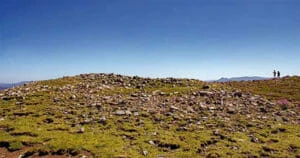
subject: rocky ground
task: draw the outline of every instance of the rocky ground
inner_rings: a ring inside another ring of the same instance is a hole
[[[206,83],[198,80],[169,78],[165,79],[155,79],[125,76],[110,74],[83,74],[73,77],[64,77],[59,79],[35,82],[11,89],[0,91],[0,148],[0,157],[18,156],[23,157],[37,157],[41,156],[52,157],[156,157],[164,158],[169,157],[300,157],[300,108],[298,96],[300,79],[299,77],[280,79],[275,82],[282,83],[290,82],[282,89],[296,89],[286,98],[284,92],[281,98],[271,97],[258,89],[248,89],[242,88],[241,82],[233,83]],[[260,86],[271,81],[260,81]],[[243,84],[251,86],[251,81]]]

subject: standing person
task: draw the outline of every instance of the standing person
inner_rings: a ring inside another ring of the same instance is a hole
[[[276,78],[276,70],[274,70],[273,73],[274,78]]]
[[[277,71],[277,77],[280,78],[280,71]]]

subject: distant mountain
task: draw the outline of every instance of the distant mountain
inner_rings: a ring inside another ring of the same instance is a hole
[[[237,81],[247,81],[258,80],[262,80],[269,79],[265,77],[253,76],[246,76],[244,77],[240,77],[226,78],[223,77],[218,80],[215,81],[218,82],[222,82]]]
[[[30,81],[21,81],[23,82],[11,83],[0,83],[0,90],[1,90],[14,87],[17,86],[19,86],[29,82]]]

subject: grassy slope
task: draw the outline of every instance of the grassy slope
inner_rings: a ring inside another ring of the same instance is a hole
[[[230,87],[240,89],[245,92],[248,92],[265,96],[269,99],[273,100],[286,99],[295,103],[300,103],[300,77],[296,76],[292,76],[294,77],[286,77],[279,79],[274,79],[258,81],[253,81],[235,82],[231,82],[221,83],[222,85],[226,87]]]
[[[160,155],[167,157],[197,157],[208,156],[212,157],[222,156],[224,157],[229,156],[238,157],[251,155],[256,156],[287,157],[294,155],[300,155],[299,133],[300,129],[299,125],[283,124],[280,122],[255,122],[263,126],[248,125],[245,116],[237,115],[239,122],[231,122],[240,126],[247,126],[249,132],[228,132],[221,124],[215,128],[208,128],[203,124],[199,126],[192,126],[188,131],[179,131],[175,129],[182,124],[188,124],[188,120],[180,120],[178,125],[171,126],[173,121],[171,117],[159,116],[169,126],[165,126],[153,121],[154,114],[145,113],[141,112],[138,119],[134,116],[128,116],[128,120],[118,116],[114,117],[107,116],[107,120],[106,124],[96,123],[82,125],[72,125],[72,120],[80,119],[81,114],[89,114],[92,110],[84,106],[79,106],[75,108],[71,105],[66,96],[64,104],[56,104],[46,98],[52,98],[60,92],[50,91],[36,92],[31,96],[26,98],[25,102],[26,106],[20,105],[16,105],[16,100],[0,101],[0,114],[6,119],[0,122],[0,144],[12,150],[20,149],[25,146],[34,146],[30,150],[48,153],[54,152],[73,153],[77,151],[85,150],[90,152],[96,157],[143,157],[142,151],[147,151],[147,157],[156,157]],[[258,94],[262,94],[275,99],[283,97],[295,101],[299,101],[299,78],[290,78],[279,83],[276,81],[267,81],[266,84],[253,82],[247,84],[248,88],[242,83],[231,83],[230,86],[239,88],[246,91],[251,91]],[[201,89],[203,83],[196,81],[186,81],[186,84],[174,87],[155,80],[155,87],[146,87],[145,92],[151,92],[154,90],[160,90],[166,92],[169,98],[172,92],[179,92],[182,94],[188,94]],[[74,85],[81,81],[76,78],[65,78],[56,80],[44,81],[37,83],[38,86],[45,85],[59,87],[65,86],[69,84]],[[105,90],[98,94],[104,96],[116,94],[123,95],[132,94],[130,93],[140,91],[135,88],[130,89],[122,88],[117,88],[112,90]],[[254,135],[263,143],[253,143],[249,137],[249,133]],[[78,129],[82,127],[86,128],[84,133],[77,133]],[[218,124],[218,120],[211,118],[211,124]],[[220,131],[220,135],[212,134],[216,129]],[[71,110],[74,115],[66,114],[63,112]],[[152,141],[160,146],[151,145],[148,141]],[[273,86],[273,83],[279,85],[280,89]],[[285,129],[285,132],[280,132],[280,129]],[[291,85],[294,89],[289,88]],[[47,123],[47,119],[51,121]]]

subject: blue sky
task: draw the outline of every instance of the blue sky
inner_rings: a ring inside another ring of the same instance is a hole
[[[271,76],[274,69],[281,71],[283,75],[300,75],[300,0],[294,0],[159,0],[33,0],[0,0],[0,82],[12,82],[26,80],[40,80],[84,73],[100,72],[153,77],[172,77],[195,78],[203,80],[217,79],[221,77],[248,76]]]

